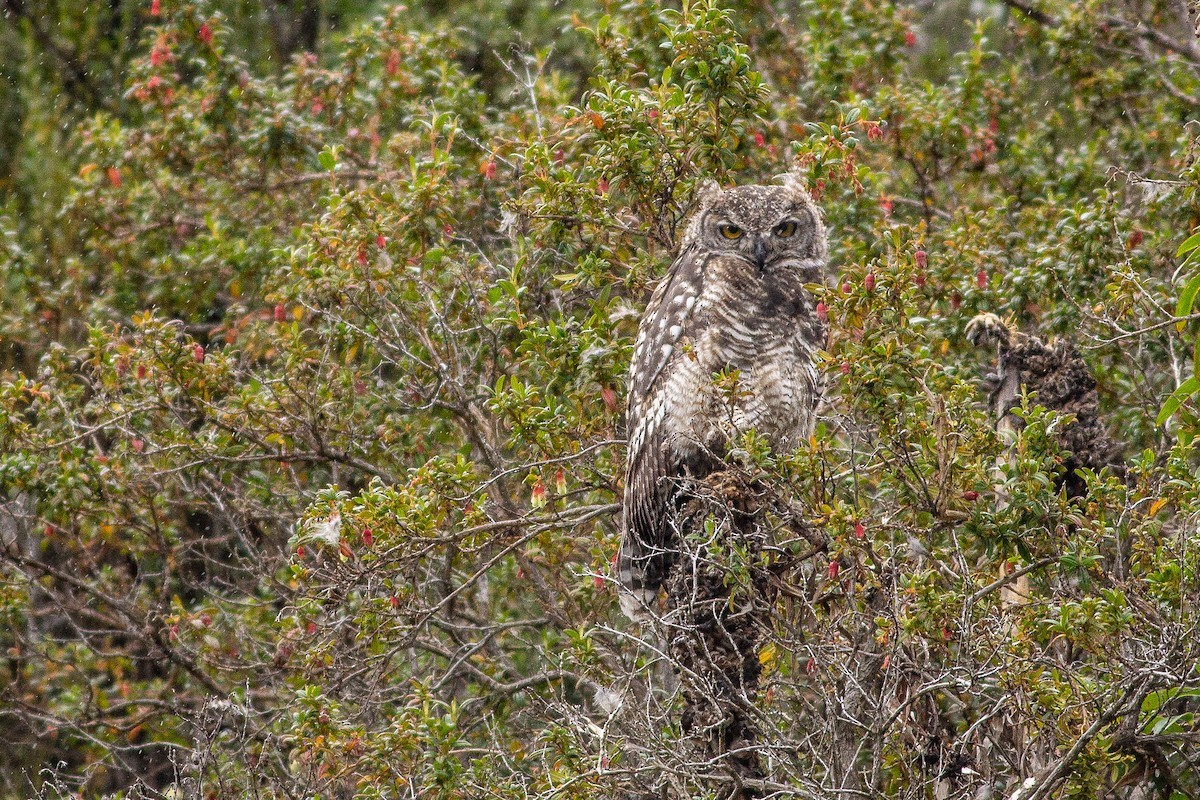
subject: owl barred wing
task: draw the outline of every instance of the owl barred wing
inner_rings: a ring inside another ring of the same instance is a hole
[[[694,247],[682,251],[651,297],[639,327],[630,373],[628,418],[627,422],[631,436],[642,414],[646,402],[655,390],[678,341],[683,337],[692,318],[701,288],[706,257],[700,256]]]
[[[624,532],[617,560],[617,574],[621,585],[643,603],[649,603],[662,581],[667,565],[667,542],[661,541],[671,490],[671,474],[674,470],[667,454],[661,426],[652,426],[643,438],[644,446],[631,456],[628,464],[624,503]]]
[[[681,459],[668,442],[664,423],[670,398],[663,396],[663,383],[681,341],[686,338],[692,325],[701,286],[706,258],[697,254],[696,248],[685,248],[652,296],[640,326],[631,367],[627,416],[629,445],[624,503],[624,535],[618,558],[617,571],[620,583],[640,600],[647,601],[664,579],[672,551],[665,532],[666,513],[682,469]]]

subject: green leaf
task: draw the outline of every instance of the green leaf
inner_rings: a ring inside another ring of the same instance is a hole
[[[1030,562],[1034,560],[1032,553],[1025,542],[1018,538],[1013,542],[1018,553],[1026,562]]]
[[[1194,375],[1183,382],[1168,398],[1164,404],[1156,420],[1156,425],[1162,426],[1172,416],[1185,401],[1200,390],[1200,380]]]
[[[1196,295],[1200,290],[1200,273],[1196,273],[1187,283],[1181,293],[1175,311],[1175,316],[1179,318],[1186,317],[1191,313]],[[1182,332],[1185,326],[1185,322],[1181,321],[1177,323],[1177,331]]]
[[[336,163],[336,156],[332,148],[324,148],[318,155],[318,162],[323,169],[330,171],[334,170]]]
[[[1200,698],[1200,688],[1173,687],[1150,692],[1142,702],[1142,710],[1148,712],[1155,711],[1169,701],[1181,698]]]
[[[1200,246],[1200,230],[1199,232],[1194,233],[1181,244],[1175,255],[1177,258],[1195,249]]]

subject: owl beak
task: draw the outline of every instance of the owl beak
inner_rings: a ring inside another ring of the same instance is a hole
[[[761,272],[765,267],[765,262],[767,254],[767,248],[766,243],[761,236],[755,236],[752,248],[752,254],[756,265]]]

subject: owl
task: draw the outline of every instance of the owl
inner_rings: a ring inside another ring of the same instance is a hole
[[[766,438],[777,452],[792,449],[811,434],[823,385],[814,360],[826,334],[808,286],[824,280],[828,241],[820,212],[795,174],[788,174],[781,186],[749,185],[722,190],[711,180],[700,187],[697,206],[682,238],[678,256],[654,292],[639,325],[630,373],[627,412],[628,450],[623,515],[623,538],[616,561],[622,608],[633,619],[645,618],[645,608],[656,596],[676,556],[678,536],[670,521],[688,482],[723,468],[731,443],[750,428]]]

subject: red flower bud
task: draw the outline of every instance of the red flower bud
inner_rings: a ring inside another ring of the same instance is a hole
[[[364,545],[368,548],[372,547],[373,543],[373,534],[370,528],[364,528],[362,535]]]
[[[172,58],[169,46],[160,42],[152,48],[150,56],[152,66],[160,66]]]
[[[754,137],[755,145],[762,148],[765,144],[765,137],[763,133],[756,131]]]
[[[815,311],[818,318],[821,322],[826,322],[828,319],[828,315],[827,308],[823,301],[817,303]]]
[[[977,500],[979,496],[979,492],[972,490],[967,490],[962,493],[962,498],[970,502],[973,502]]]
[[[213,38],[213,33],[211,28],[207,23],[203,23],[198,30],[198,38],[207,46],[211,46]]]
[[[118,188],[122,186],[122,178],[119,169],[115,167],[109,167],[107,170],[107,176],[112,186]]]
[[[848,375],[851,369],[850,365],[848,361],[843,361],[840,366],[840,370],[843,375]]]
[[[203,363],[206,354],[203,345],[196,343],[193,347],[192,354],[195,361],[199,363]]]
[[[924,269],[927,264],[927,255],[926,251],[922,249],[919,249],[914,252],[914,261],[919,268]]]
[[[874,291],[876,284],[876,279],[873,272],[869,272],[865,275],[863,283],[864,287],[867,291]]]
[[[161,0],[151,0],[150,9],[150,15],[155,17],[160,16],[161,12]]]
[[[274,308],[274,320],[278,323],[282,323],[286,321],[286,311],[283,303],[278,303]]]
[[[389,602],[392,608],[394,609],[398,608],[399,604],[399,599],[397,595],[393,595],[389,597]]]
[[[832,580],[838,577],[840,570],[840,564],[836,559],[830,561],[827,570],[828,577]]]
[[[843,293],[848,294],[852,291],[852,287],[851,282],[847,281],[842,284],[841,289]]]
[[[987,287],[988,283],[988,276],[986,271],[984,268],[980,268],[976,277],[977,285],[979,289],[983,289]]]
[[[865,526],[859,521],[855,523],[854,534],[856,539],[863,539],[865,535]]]
[[[489,160],[482,165],[481,172],[487,181],[493,180],[496,175],[497,168],[494,160]]]
[[[916,43],[916,37],[915,33],[911,30],[906,30],[905,35],[905,45],[912,48]]]

